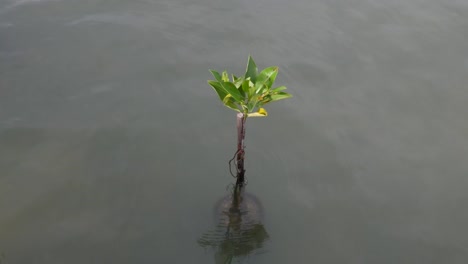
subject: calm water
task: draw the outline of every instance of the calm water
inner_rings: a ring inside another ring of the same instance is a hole
[[[287,85],[295,97],[269,106],[269,117],[249,120],[247,126],[247,191],[255,196],[263,212],[252,232],[263,237],[230,260],[234,263],[405,263],[468,263],[468,2],[464,0],[248,0],[0,0],[0,256],[1,263],[212,263],[219,262],[219,248],[202,247],[202,240],[219,229],[219,211],[214,208],[230,191],[225,189],[232,180],[226,166],[235,149],[235,114],[222,106],[207,83],[210,68],[243,73],[249,52],[261,67],[280,65],[278,84]]]

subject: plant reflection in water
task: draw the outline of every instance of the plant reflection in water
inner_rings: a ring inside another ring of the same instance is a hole
[[[262,223],[262,215],[263,217],[262,207],[258,199],[254,196],[245,192],[245,186],[237,185],[234,188],[233,193],[219,202],[216,207],[217,218],[218,224],[216,228],[207,232],[198,240],[198,244],[205,248],[212,248],[215,252],[215,263],[231,263],[235,259],[241,260],[253,254],[260,254],[265,242],[270,238]]]

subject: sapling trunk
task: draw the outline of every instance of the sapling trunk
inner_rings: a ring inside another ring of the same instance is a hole
[[[291,95],[283,91],[287,88],[284,86],[273,88],[273,84],[278,73],[278,67],[274,66],[266,68],[259,72],[254,60],[249,55],[246,72],[242,78],[231,74],[232,80],[226,70],[221,73],[213,70],[210,70],[215,80],[209,80],[208,84],[214,89],[218,96],[225,106],[233,110],[243,112],[237,114],[237,131],[238,135],[237,146],[237,151],[233,158],[229,161],[229,167],[231,175],[235,176],[231,170],[233,161],[236,161],[237,178],[236,185],[241,186],[245,184],[245,171],[244,167],[245,153],[244,149],[245,127],[247,116],[252,117],[262,117],[267,116],[266,110],[262,108],[265,104],[287,98],[291,97]]]
[[[243,185],[245,181],[244,157],[245,155],[244,147],[245,129],[245,123],[247,116],[242,113],[238,113],[237,116],[237,134],[238,138],[237,143],[237,155],[236,159],[237,167],[237,178],[236,185]]]

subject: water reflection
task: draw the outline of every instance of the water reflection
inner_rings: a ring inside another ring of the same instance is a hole
[[[212,248],[214,252],[215,263],[231,263],[235,259],[240,261],[249,255],[261,253],[265,242],[270,238],[262,223],[263,210],[260,201],[253,195],[245,192],[245,187],[235,186],[233,190],[232,194],[222,199],[216,206],[216,216],[218,225],[215,229],[207,231],[198,241],[199,245],[205,248]]]

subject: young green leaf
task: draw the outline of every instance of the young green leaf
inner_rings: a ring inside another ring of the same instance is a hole
[[[243,91],[242,85],[244,81],[244,79],[242,78],[237,78],[233,83],[235,86],[239,91],[242,96],[242,98],[244,98],[245,100],[246,94],[244,90]]]
[[[255,85],[255,89],[254,87],[255,92],[253,93],[260,95],[262,94],[268,89],[264,83],[258,82]]]
[[[279,92],[283,90],[287,89],[286,86],[282,86],[275,88],[271,90],[272,95],[273,94],[277,92]]]
[[[269,94],[268,94],[264,96],[259,103],[259,106],[262,106],[272,101],[271,95]]]
[[[253,95],[252,99],[251,97],[248,103],[247,104],[247,108],[249,113],[255,111],[253,110],[257,107],[258,99],[259,101],[259,96],[257,95]]]
[[[249,94],[249,98],[253,98],[252,97],[255,93],[255,85],[249,78],[249,84],[248,82],[249,87],[248,90],[249,88],[248,96]]]
[[[243,78],[237,78],[236,76],[232,75],[233,79],[233,82],[232,82],[238,89],[242,87],[241,86],[244,80]]]
[[[215,81],[211,80],[209,80],[208,83],[216,92],[218,95],[221,101],[223,101],[226,96],[228,94],[225,90],[221,85],[220,82]]]
[[[275,79],[278,72],[278,67],[274,66],[265,69],[258,75],[256,84],[255,85],[255,93],[259,94],[263,94],[264,93],[270,89]]]
[[[267,79],[265,83],[269,90],[270,89],[271,89],[274,83],[278,73],[278,67],[274,73],[270,76],[271,77]]]
[[[228,106],[227,107],[239,112],[240,112],[238,105],[234,102],[234,100],[231,95],[227,95],[224,99],[223,101],[224,105]]]
[[[235,86],[235,85],[229,82],[220,82],[221,85],[224,90],[234,98],[234,100],[238,102],[243,101],[244,98],[240,92]]]
[[[241,87],[244,93],[245,94],[249,95],[249,87],[250,87],[249,85],[250,81],[249,79],[245,79],[244,81],[243,79],[242,86],[243,87]]]
[[[267,87],[265,88],[271,88],[271,87],[275,80],[278,72],[278,68],[277,66],[273,66],[265,69],[261,72],[260,73],[257,78],[257,91],[263,84]]]
[[[252,57],[250,56],[249,55],[245,76],[246,80],[249,76],[250,78],[250,79],[254,84],[256,81],[257,76],[258,72],[258,69]]]
[[[222,81],[227,82],[229,82],[229,77],[227,71],[223,71],[222,76]]]
[[[209,70],[218,82],[221,82],[222,79],[220,74],[216,71],[212,70]]]
[[[288,98],[292,97],[292,95],[284,92],[278,92],[278,93],[271,95],[271,101],[275,101]]]

